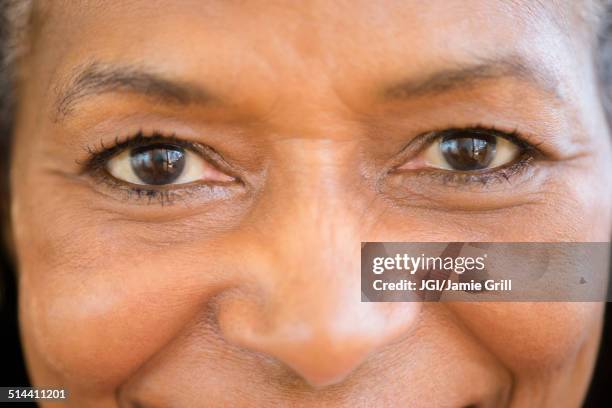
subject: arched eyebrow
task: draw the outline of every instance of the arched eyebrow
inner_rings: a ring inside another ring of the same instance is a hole
[[[412,78],[392,84],[385,88],[383,94],[386,99],[405,99],[442,94],[456,90],[473,88],[493,80],[514,79],[536,88],[556,100],[564,100],[559,90],[559,80],[550,72],[541,67],[528,63],[518,56],[510,56],[505,58],[478,60],[473,63],[447,68],[428,74],[421,78]]]
[[[185,105],[196,103],[201,104],[208,104],[218,99],[200,85],[164,77],[162,74],[141,67],[129,66],[118,66],[96,62],[76,70],[67,84],[58,91],[55,105],[56,119],[60,119],[70,114],[78,103],[89,97],[109,93],[123,92],[137,94],[166,103]]]
[[[207,105],[220,100],[201,85],[165,77],[159,73],[148,70],[144,67],[115,65],[96,62],[76,70],[66,86],[60,88],[56,100],[56,121],[70,114],[78,103],[90,97],[107,93],[126,92],[140,95],[169,104],[187,105],[192,104]],[[480,60],[476,63],[451,67],[430,73],[421,78],[412,78],[394,83],[383,88],[383,97],[388,100],[406,99],[443,94],[454,90],[474,88],[489,81],[510,78],[524,82],[557,100],[563,100],[558,88],[559,82],[554,75],[540,67],[529,65],[521,57],[512,56],[507,58],[490,60]]]

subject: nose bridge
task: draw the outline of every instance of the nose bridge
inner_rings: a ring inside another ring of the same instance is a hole
[[[274,219],[274,223],[268,225],[266,229],[275,231],[274,237],[282,237],[278,247],[285,256],[298,257],[302,254],[308,254],[309,262],[321,262],[325,263],[352,262],[359,259],[358,254],[362,205],[358,198],[360,181],[357,163],[358,150],[356,141],[327,138],[296,138],[283,139],[276,144],[276,157],[269,171],[265,195],[270,197],[256,210],[266,214],[265,219]]]
[[[260,268],[244,271],[254,277],[265,293],[266,315],[259,316],[259,322],[280,330],[290,326],[295,330],[293,334],[318,331],[328,333],[330,322],[335,321],[335,328],[339,330],[341,321],[333,316],[344,313],[340,311],[360,299],[359,277],[360,263],[359,221],[358,205],[347,205],[350,192],[346,167],[338,164],[347,162],[340,156],[350,154],[351,146],[332,146],[328,140],[296,139],[284,140],[277,149],[280,157],[275,168],[270,169],[268,188],[275,193],[255,210],[252,219],[268,220],[265,226],[258,230],[265,236],[261,241],[248,244],[256,247],[249,253],[258,254]]]
[[[359,282],[358,276],[360,257],[360,245],[361,207],[355,187],[359,183],[358,172],[347,158],[356,156],[355,144],[324,139],[295,139],[284,140],[277,149],[279,158],[277,168],[271,169],[268,188],[275,192],[259,210],[268,213],[263,219],[275,220],[267,225],[267,240],[275,244],[267,249],[273,254],[274,267],[285,271],[281,277],[287,284],[299,282],[305,294],[309,288],[319,288],[323,280],[328,286],[342,280],[343,287]]]
[[[269,187],[278,193],[267,202],[261,202],[251,216],[255,220],[263,220],[266,225],[260,228],[262,237],[255,242],[248,242],[250,260],[243,259],[243,272],[253,284],[249,296],[236,296],[228,298],[219,310],[219,322],[224,335],[228,340],[245,348],[268,354],[286,365],[312,385],[321,386],[340,381],[351,373],[374,351],[402,335],[416,319],[417,305],[400,306],[361,302],[360,281],[360,214],[358,200],[351,199],[351,190],[343,183],[352,178],[335,166],[337,155],[350,154],[351,146],[346,146],[335,152],[323,151],[327,146],[325,141],[312,141],[308,142],[286,141],[285,149],[299,149],[299,153],[292,155],[291,170],[283,172],[284,177],[276,176],[272,167],[269,182],[280,184]]]

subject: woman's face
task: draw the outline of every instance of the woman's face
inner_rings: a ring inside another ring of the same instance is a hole
[[[295,406],[540,406],[578,406],[585,392],[597,350],[602,314],[602,303],[360,303],[360,241],[608,241],[611,231],[612,173],[610,137],[600,101],[582,3],[542,6],[536,1],[447,0],[433,1],[94,1],[70,2],[57,0],[36,9],[32,51],[23,62],[12,168],[12,225],[18,263],[21,329],[29,368],[34,384],[69,388],[72,405],[80,407]]]

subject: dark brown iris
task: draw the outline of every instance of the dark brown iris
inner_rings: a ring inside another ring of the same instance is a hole
[[[460,133],[443,136],[440,147],[442,154],[448,163],[453,169],[461,171],[468,171],[479,170],[488,167],[494,159],[496,151],[496,140],[495,136],[478,133],[473,134],[467,133]]]
[[[181,147],[165,144],[155,144],[136,148],[131,151],[130,156],[131,166],[134,172],[143,183],[153,185],[160,185],[169,184],[175,181],[181,174],[185,166],[185,151]]]

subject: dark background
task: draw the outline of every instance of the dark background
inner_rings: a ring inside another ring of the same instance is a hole
[[[18,333],[18,325],[16,319],[16,303],[15,280],[5,256],[0,253],[0,288],[1,292],[0,317],[2,344],[0,350],[0,386],[21,386],[28,385],[28,380],[22,357]],[[608,302],[606,306],[606,319],[600,352],[591,388],[584,407],[612,407],[612,303]],[[13,404],[18,407],[24,408],[35,405],[25,403]]]

